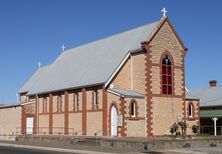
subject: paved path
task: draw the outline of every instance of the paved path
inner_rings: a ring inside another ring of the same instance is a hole
[[[124,149],[103,148],[103,147],[83,146],[70,145],[64,144],[65,145],[59,144],[46,144],[28,143],[8,142],[0,142],[0,154],[53,154],[63,154],[67,153],[80,154],[113,154],[117,153],[132,154],[142,154],[142,153],[130,150]],[[222,154],[222,147],[207,148],[203,148],[198,148],[179,149],[169,150],[159,150],[143,152],[143,154]]]

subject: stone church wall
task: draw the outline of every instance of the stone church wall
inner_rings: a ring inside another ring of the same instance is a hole
[[[152,113],[151,118],[152,118],[151,122],[153,123],[152,128],[152,132],[154,136],[160,136],[170,134],[169,129],[172,124],[178,120],[178,115],[184,115],[184,109],[183,111],[185,101],[184,94],[184,68],[183,64],[184,58],[184,50],[175,35],[168,22],[165,22],[159,31],[150,43],[151,49],[151,91],[152,95],[151,102]],[[173,82],[173,95],[166,95],[162,94],[162,84],[161,86],[162,79],[161,75],[162,63],[162,58],[164,54],[168,54],[171,59],[172,67],[173,71],[172,72],[173,78],[172,76]]]

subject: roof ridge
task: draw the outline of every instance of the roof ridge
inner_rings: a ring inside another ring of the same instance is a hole
[[[215,88],[222,88],[222,86],[220,85],[219,85],[215,87],[205,87],[193,89],[189,89],[189,91],[192,91],[190,92],[198,90],[203,90]]]
[[[162,21],[162,17],[161,19],[154,22],[152,22],[147,24],[132,28],[133,29],[126,30],[112,35],[106,36],[102,38],[88,42],[89,43],[84,43],[80,45],[77,45],[77,46],[64,51],[64,53],[63,51],[60,55],[64,54],[68,52],[70,52],[74,49],[75,49],[88,45],[102,41],[113,37],[118,37],[116,36],[122,35],[129,32],[136,30],[143,27],[157,23],[161,21]]]

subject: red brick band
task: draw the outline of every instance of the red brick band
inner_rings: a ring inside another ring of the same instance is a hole
[[[65,94],[65,104],[64,109],[65,107],[64,111],[65,109],[64,116],[64,131],[65,135],[68,135],[69,133],[68,129],[69,127],[69,96],[68,91],[65,91],[64,96]]]
[[[49,134],[53,134],[53,95],[51,94],[49,94]]]
[[[107,112],[108,108],[107,104],[108,106],[107,97],[107,92],[105,88],[105,87],[104,85],[102,89],[102,93],[103,97],[102,95],[103,102],[102,100],[103,105],[102,103],[103,107],[102,105],[103,111],[103,136],[107,136],[107,130],[108,132],[107,125],[108,110]]]
[[[86,90],[84,87],[82,90],[82,135],[87,135],[87,110],[86,112],[87,108],[87,103],[86,105],[87,102],[86,97],[87,93],[86,95]]]

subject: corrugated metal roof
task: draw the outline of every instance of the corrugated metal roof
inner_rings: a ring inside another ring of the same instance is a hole
[[[34,87],[35,87],[35,85],[39,82],[41,77],[43,77],[43,76],[46,72],[50,65],[48,65],[46,66],[40,67],[31,77],[23,86],[18,92],[19,93],[25,93],[27,92]]]
[[[200,99],[196,96],[193,96],[190,92],[186,92],[185,98],[188,99],[198,100]]]
[[[222,110],[201,110],[200,113],[200,117],[204,118],[205,117],[222,117]]]
[[[130,90],[115,89],[108,89],[108,91],[113,92],[113,93],[119,95],[117,96],[121,96],[127,98],[145,98],[145,96],[144,95],[134,91]]]
[[[221,106],[222,106],[222,87],[209,87],[207,88],[198,89],[194,90],[190,90],[189,92],[192,96],[196,96],[196,97],[200,98],[200,107]]]
[[[43,73],[37,73],[37,75],[34,74],[28,83],[20,91],[27,90],[29,95],[38,94],[48,92],[61,90],[73,88],[81,87],[89,85],[104,84],[111,76],[123,60],[130,50],[131,51],[136,50],[141,48],[141,42],[148,40],[153,33],[156,29],[161,21],[165,20],[163,17],[162,20],[133,29],[116,35],[80,46],[66,51],[61,54],[50,67],[47,67],[47,71]]]

